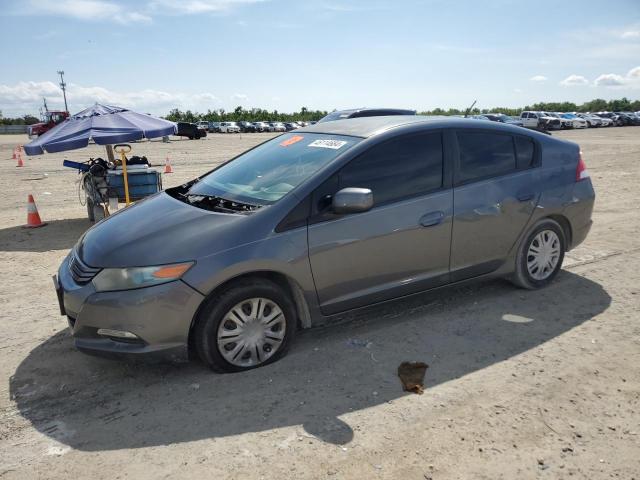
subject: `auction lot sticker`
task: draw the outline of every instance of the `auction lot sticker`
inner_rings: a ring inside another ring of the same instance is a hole
[[[348,143],[347,141],[327,139],[320,139],[314,141],[307,146],[311,147],[322,148],[335,149],[335,150],[339,149],[343,146]]]
[[[286,140],[282,141],[279,145],[285,147],[296,143],[302,140],[303,140],[304,137],[299,135],[295,135]]]

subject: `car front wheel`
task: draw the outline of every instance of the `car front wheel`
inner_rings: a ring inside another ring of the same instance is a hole
[[[528,289],[536,289],[544,287],[551,283],[562,267],[566,246],[565,236],[561,226],[553,220],[548,219],[539,223],[528,235],[520,245],[516,260],[516,266],[513,281],[516,285]]]
[[[260,279],[248,279],[237,282],[211,298],[202,310],[194,331],[196,348],[199,356],[212,370],[222,373],[243,371],[269,364],[284,356],[295,334],[296,326],[296,317],[295,308],[289,296],[277,285],[271,281]]]

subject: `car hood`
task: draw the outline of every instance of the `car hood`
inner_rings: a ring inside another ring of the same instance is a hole
[[[80,240],[77,247],[81,259],[90,266],[102,268],[159,265],[194,260],[238,245],[238,238],[249,241],[248,235],[238,236],[233,233],[251,221],[251,215],[219,213],[195,207],[180,201],[163,192],[117,212],[94,226]]]

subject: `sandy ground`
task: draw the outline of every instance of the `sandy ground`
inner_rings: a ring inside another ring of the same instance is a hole
[[[62,158],[78,160],[104,155],[100,147],[27,159],[25,168],[15,168],[10,149],[26,137],[0,135],[0,478],[83,478],[384,479],[419,479],[640,478],[640,186],[640,128],[560,132],[558,136],[580,142],[598,194],[592,232],[584,244],[568,255],[564,269],[552,287],[536,292],[521,291],[500,280],[428,294],[358,312],[342,324],[303,332],[286,358],[270,366],[242,374],[214,375],[197,362],[185,365],[130,364],[86,356],[73,349],[64,318],[59,315],[50,276],[89,223],[77,198],[76,172],[62,167]],[[177,185],[269,135],[212,135],[205,140],[141,143],[133,151],[161,164],[169,154],[176,173],[164,176],[165,186]],[[426,376],[427,388],[423,396],[403,393],[395,372],[402,360],[422,360],[431,365]],[[26,199],[33,192],[46,227],[28,231],[19,227],[26,221]]]

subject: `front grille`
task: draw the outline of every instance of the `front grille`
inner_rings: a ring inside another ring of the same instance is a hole
[[[77,284],[83,285],[89,283],[101,269],[99,268],[89,266],[80,260],[78,256],[75,251],[73,251],[70,258],[69,265],[70,272],[72,277]]]

